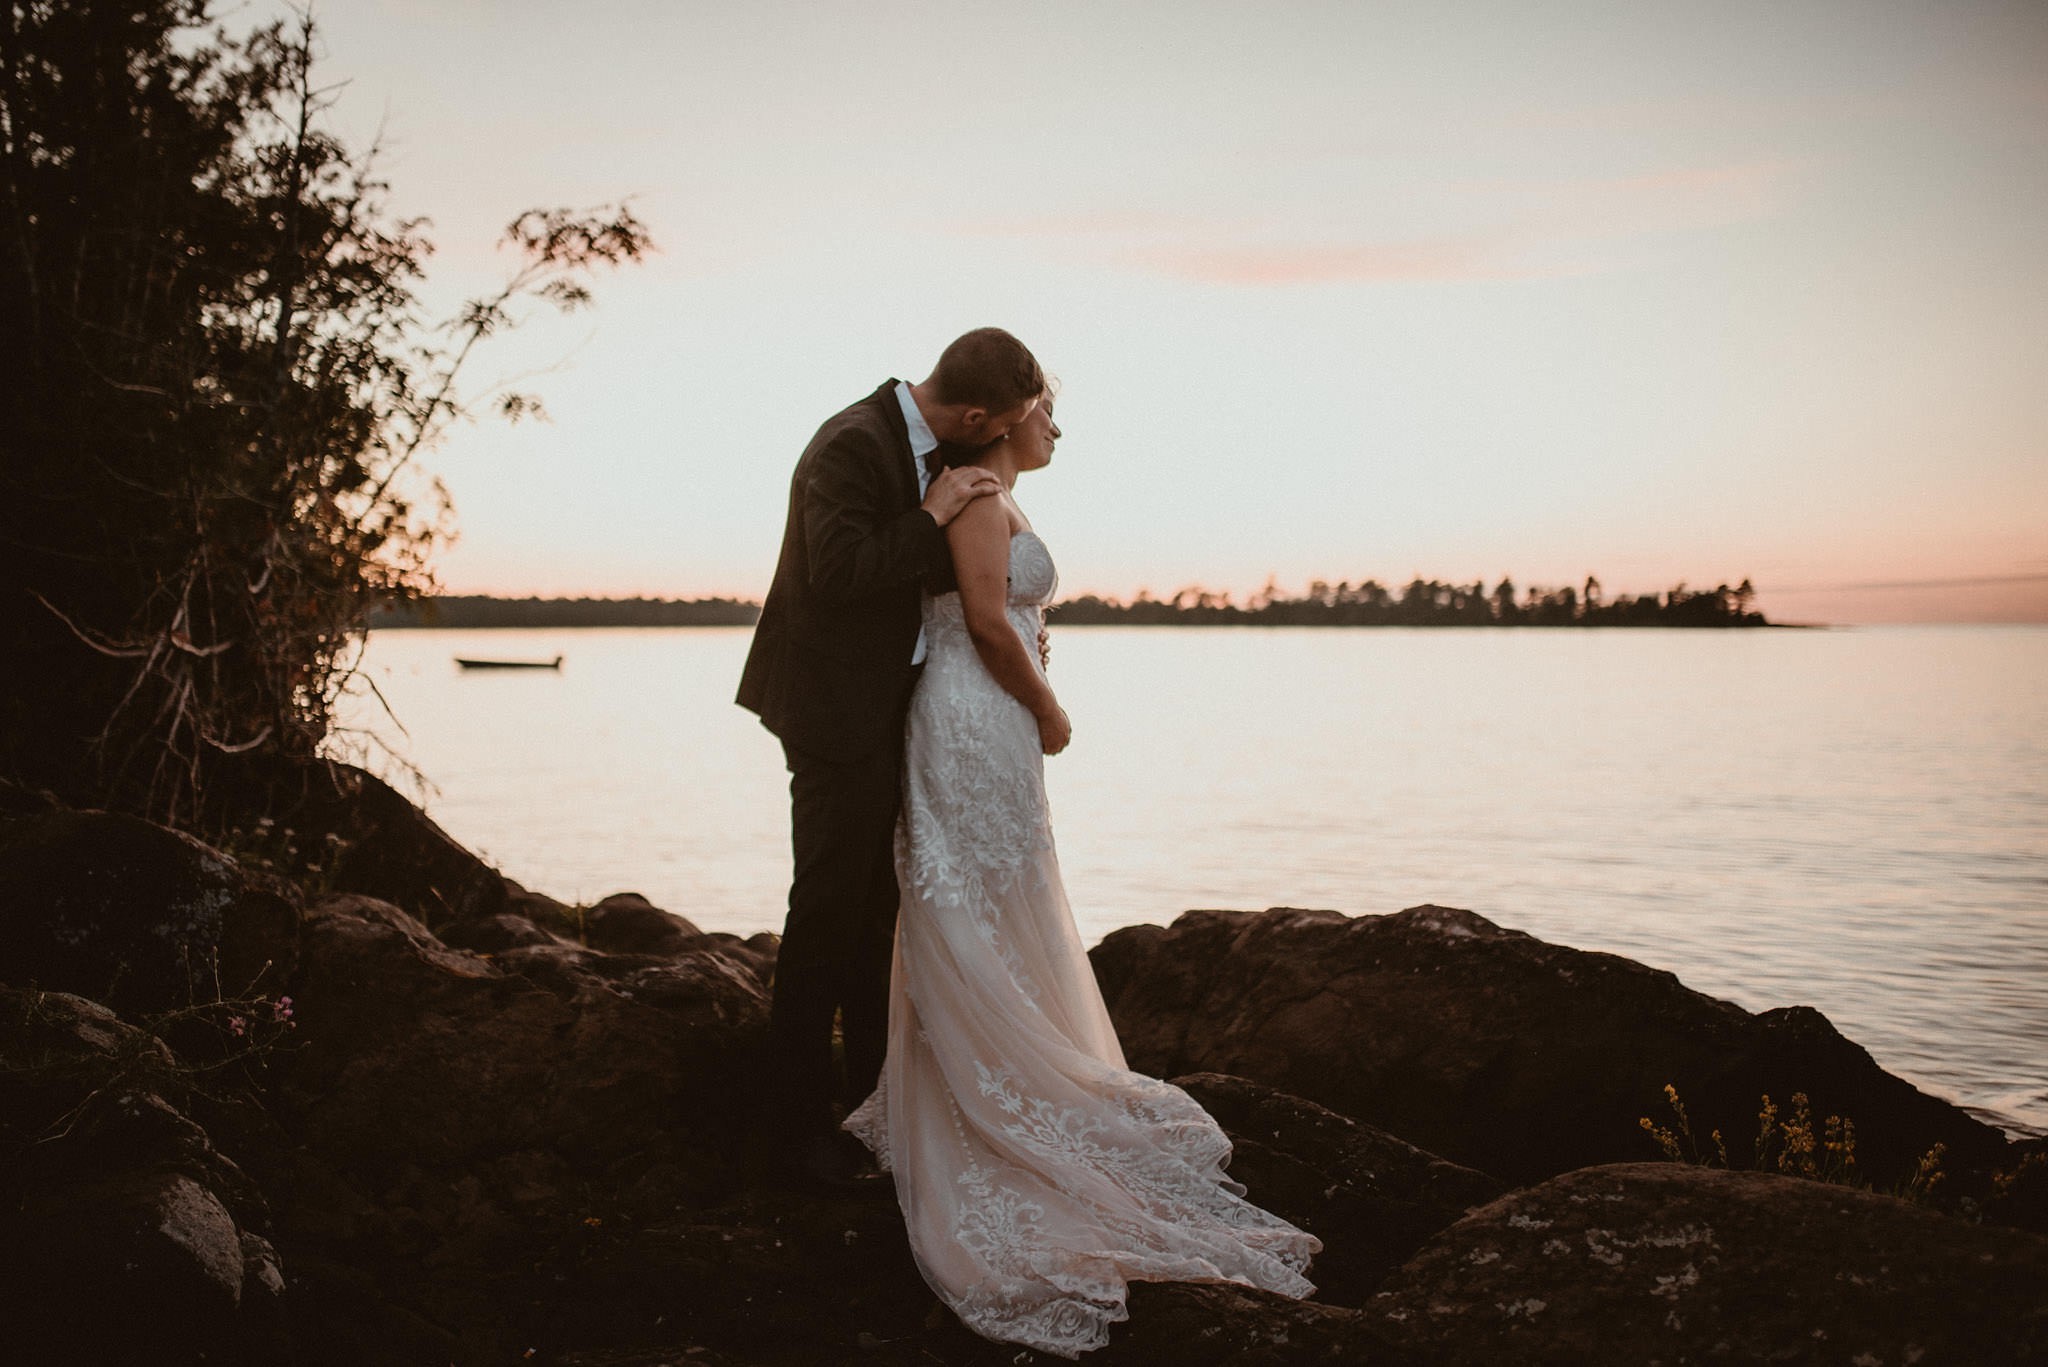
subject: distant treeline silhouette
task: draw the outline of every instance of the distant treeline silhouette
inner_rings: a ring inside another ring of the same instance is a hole
[[[1738,585],[1695,590],[1681,583],[1660,594],[1604,596],[1598,578],[1587,578],[1582,588],[1533,587],[1522,593],[1506,578],[1489,591],[1482,582],[1455,584],[1417,578],[1397,593],[1370,579],[1359,583],[1312,581],[1301,597],[1285,597],[1273,582],[1240,605],[1229,594],[1189,586],[1162,600],[1143,590],[1130,602],[1088,595],[1061,601],[1050,610],[1049,619],[1065,625],[1565,626],[1761,627],[1770,623],[1750,607],[1756,593],[1747,578]],[[751,625],[759,618],[760,604],[738,599],[501,598],[471,595],[427,598],[372,610],[368,624],[372,628],[590,627]]]
[[[1695,590],[1681,583],[1662,593],[1605,597],[1598,579],[1589,577],[1581,588],[1533,587],[1520,595],[1512,581],[1504,578],[1489,592],[1482,580],[1463,585],[1416,578],[1397,592],[1369,579],[1359,583],[1312,581],[1303,597],[1284,597],[1273,582],[1240,606],[1229,595],[1191,586],[1162,601],[1143,591],[1130,603],[1088,595],[1060,602],[1048,616],[1063,625],[1569,626],[1759,627],[1769,625],[1764,615],[1751,609],[1756,592],[1746,577],[1738,586]]]
[[[368,615],[370,628],[597,627],[641,626],[650,627],[751,625],[759,618],[759,604],[730,598],[678,600],[640,598],[500,598],[477,595],[431,597],[376,609]]]

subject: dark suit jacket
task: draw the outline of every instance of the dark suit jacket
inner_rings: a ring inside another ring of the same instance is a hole
[[[921,599],[927,575],[951,573],[945,535],[920,503],[906,423],[892,381],[824,422],[796,464],[779,560],[746,661],[737,698],[790,748],[826,759],[847,760],[901,740],[902,707],[912,680],[911,657],[921,621]]]

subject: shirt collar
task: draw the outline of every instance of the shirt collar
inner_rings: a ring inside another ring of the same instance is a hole
[[[938,447],[939,443],[919,409],[908,382],[897,381],[896,394],[907,424],[909,439],[913,455],[920,458]]]

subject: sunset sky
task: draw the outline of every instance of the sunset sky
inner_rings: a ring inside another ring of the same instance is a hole
[[[477,381],[534,370],[552,424],[461,428],[429,461],[455,497],[463,540],[441,563],[451,592],[759,596],[771,576],[791,464],[818,422],[890,375],[919,379],[951,336],[985,322],[1011,327],[1061,380],[1059,455],[1017,493],[1060,561],[1064,592],[1300,587],[1313,577],[1574,583],[1596,572],[1611,592],[1754,578],[1767,613],[1792,620],[2048,620],[2048,4],[2014,3],[1547,4],[687,3],[683,0],[324,0],[326,79],[345,82],[334,124],[358,144],[382,132],[395,208],[434,219],[436,298],[484,290],[510,266],[492,239],[521,208],[631,198],[661,254],[597,285],[598,309],[566,320],[543,315],[478,363]]]

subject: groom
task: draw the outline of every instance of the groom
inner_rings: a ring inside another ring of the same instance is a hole
[[[737,699],[781,740],[791,780],[794,879],[773,984],[770,1030],[786,1168],[814,1184],[841,1189],[857,1185],[860,1160],[836,1129],[832,1029],[837,1015],[844,1039],[844,1091],[837,1097],[850,1107],[873,1091],[887,1048],[887,1004],[898,893],[893,864],[903,731],[910,692],[925,655],[920,603],[928,579],[946,585],[951,567],[942,528],[968,504],[1003,487],[994,473],[968,466],[939,471],[941,443],[977,446],[1002,438],[1037,405],[1046,381],[1030,350],[1003,329],[982,327],[953,341],[921,384],[892,380],[824,422],[796,464],[779,559],[745,665]]]

